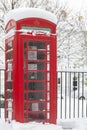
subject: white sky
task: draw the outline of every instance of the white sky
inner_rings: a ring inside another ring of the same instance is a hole
[[[68,4],[70,8],[76,11],[86,10],[87,8],[87,0],[59,0],[64,3],[65,1],[67,5]]]

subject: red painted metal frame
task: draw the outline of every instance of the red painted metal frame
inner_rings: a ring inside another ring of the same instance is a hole
[[[56,124],[57,114],[57,83],[56,60],[57,59],[56,56],[56,37],[57,36],[53,35],[48,36],[44,34],[41,35],[39,34],[35,36],[34,36],[31,34],[24,35],[20,32],[16,32],[16,34],[14,36],[7,39],[6,39],[5,43],[7,44],[11,41],[13,41],[13,60],[12,58],[13,66],[12,71],[13,75],[12,86],[13,87],[12,91],[13,97],[12,96],[13,103],[12,108],[13,110],[12,119],[16,119],[15,120],[20,122],[24,122],[24,57],[24,40],[30,41],[28,40],[39,41],[43,41],[47,43],[48,41],[50,44],[50,102],[49,100],[50,106],[50,119],[48,120],[44,120],[44,122],[47,122]],[[17,30],[21,29],[21,26],[24,25],[29,26],[27,25],[42,27],[47,27],[52,29],[52,31],[51,33],[55,34],[56,30],[56,25],[48,21],[41,19],[33,18],[29,19],[20,20],[15,23],[17,24],[12,24],[12,20],[11,22],[11,26],[10,24],[8,24],[10,27],[14,25]],[[5,105],[7,101],[7,96],[5,96]],[[6,69],[6,76],[7,78],[8,69]],[[7,88],[7,87],[6,85],[5,92],[6,94]],[[6,112],[5,113],[5,117],[7,118],[7,116]],[[6,111],[7,107],[9,107],[6,105],[5,111]],[[48,112],[46,108],[46,116]],[[6,60],[6,67],[7,65],[7,58]],[[5,80],[6,84],[7,84],[7,79]],[[46,98],[46,100],[46,105],[48,102]],[[6,28],[8,29],[8,25]],[[48,98],[47,95],[46,97]],[[47,93],[47,90],[46,91]]]

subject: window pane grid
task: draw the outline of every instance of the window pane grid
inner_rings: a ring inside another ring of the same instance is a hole
[[[47,120],[48,118],[46,112],[50,117],[49,110],[47,103],[48,101],[50,105],[50,83],[49,85],[50,79],[50,47],[47,43],[43,42],[33,41],[25,41],[24,44],[24,108],[25,112],[24,114],[25,120],[30,121],[37,119],[35,120]]]
[[[11,120],[13,115],[13,41],[9,41],[11,42],[6,43],[6,75],[5,73],[6,77],[6,87],[5,91],[6,97],[7,101],[6,99],[6,104],[5,104],[7,109],[6,110],[6,114],[7,112],[6,117],[7,119],[8,117],[10,121]]]

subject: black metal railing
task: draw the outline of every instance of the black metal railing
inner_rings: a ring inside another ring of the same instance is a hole
[[[58,87],[57,85],[58,89],[58,118],[65,118],[63,119],[68,118],[74,118],[87,117],[87,72],[79,71],[58,71]]]

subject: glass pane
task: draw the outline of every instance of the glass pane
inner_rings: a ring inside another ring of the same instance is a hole
[[[46,52],[41,52],[37,51],[39,52],[35,51],[28,51],[28,60],[45,60],[46,58]]]
[[[45,108],[46,106],[45,102],[40,102],[39,105],[39,110],[42,110],[40,111],[47,109]]]
[[[44,62],[28,62],[28,70],[46,70],[46,63]]]
[[[12,99],[12,93],[10,91],[8,94],[8,99]]]
[[[45,80],[46,78],[46,72],[28,72],[28,79],[31,80]]]
[[[32,47],[36,47],[38,49],[46,49],[46,45],[45,42],[40,42],[38,41],[34,42],[36,41],[31,41],[28,43],[28,47],[32,49]]]
[[[8,100],[8,108],[12,108],[12,100]]]
[[[8,82],[8,89],[12,89],[12,82]]]
[[[7,55],[7,59],[10,59],[8,60],[12,59],[12,52],[8,52]]]
[[[8,70],[12,70],[12,62],[8,62]]]
[[[38,111],[39,109],[39,103],[35,102],[37,103],[29,103],[28,106],[28,110],[31,111]]]
[[[12,72],[8,72],[8,80],[12,80]]]
[[[28,63],[28,70],[37,70],[37,64],[32,62],[33,63],[29,62]]]
[[[34,103],[29,103],[28,106],[28,110],[33,111],[40,111],[45,110],[46,105],[45,102],[34,102],[36,103],[32,102]]]
[[[37,51],[28,51],[28,60],[37,60]]]
[[[29,119],[29,121],[38,120],[44,120],[45,118],[45,113],[43,112],[38,113],[32,112],[34,113],[29,113],[28,117]]]
[[[45,94],[41,92],[42,93],[38,92],[32,92],[28,93],[28,99],[31,100],[41,100],[45,99]]]
[[[28,90],[45,90],[46,83],[44,82],[29,82],[28,85]]]
[[[28,72],[28,79],[31,80],[36,80],[37,78],[37,72]]]
[[[12,48],[12,42],[9,42],[8,45],[8,50]]]
[[[37,60],[46,60],[46,52],[37,52]]]

